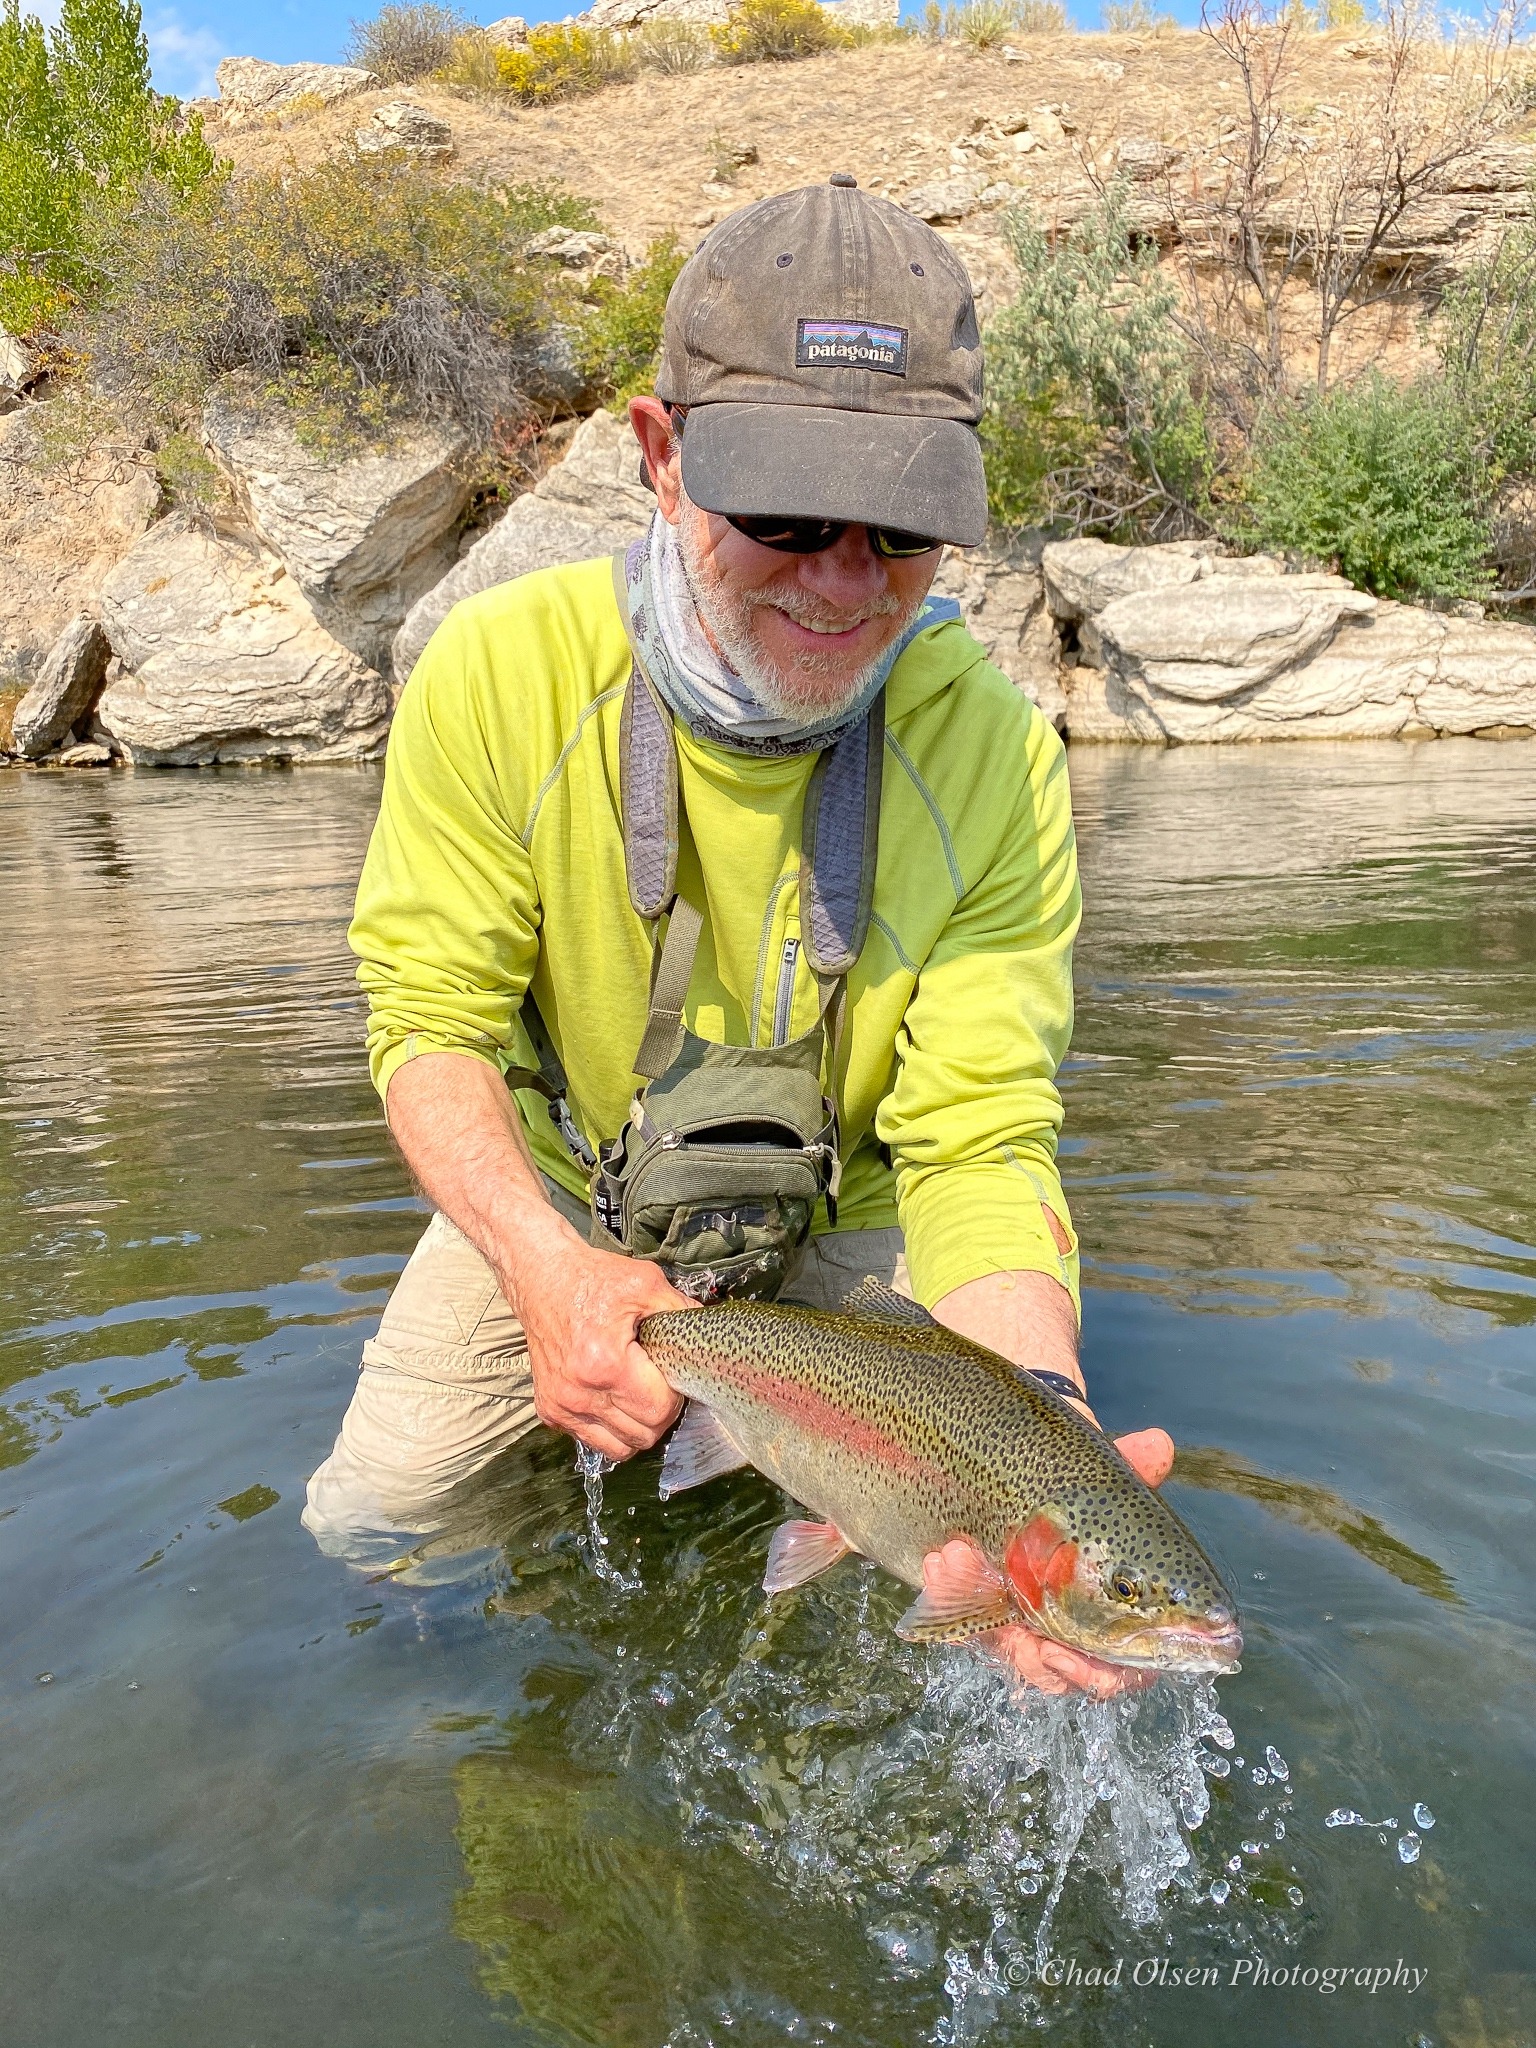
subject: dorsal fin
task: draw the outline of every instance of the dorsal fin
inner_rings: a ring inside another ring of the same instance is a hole
[[[914,1300],[898,1293],[873,1275],[869,1275],[858,1282],[840,1304],[845,1313],[884,1321],[921,1327],[932,1326],[934,1320],[927,1310]]]

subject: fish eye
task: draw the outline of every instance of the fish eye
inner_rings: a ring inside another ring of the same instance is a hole
[[[1118,1568],[1110,1575],[1109,1587],[1113,1597],[1120,1601],[1131,1602],[1138,1598],[1141,1590],[1140,1583],[1133,1574],[1124,1568]]]

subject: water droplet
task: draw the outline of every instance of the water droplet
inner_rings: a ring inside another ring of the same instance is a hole
[[[198,1593],[199,1588],[193,1585],[189,1585],[186,1590],[189,1595],[194,1595]]]
[[[1261,1767],[1255,1767],[1250,1774],[1252,1783],[1256,1786],[1261,1787],[1269,1783],[1269,1773]]]
[[[1232,1759],[1234,1768],[1241,1770],[1245,1767],[1245,1757],[1238,1755]]]
[[[1206,1754],[1202,1758],[1203,1767],[1208,1774],[1218,1779],[1224,1779],[1228,1777],[1231,1767],[1228,1759],[1222,1756]]]
[[[1363,1817],[1355,1810],[1341,1807],[1333,1810],[1325,1817],[1324,1825],[1329,1828],[1336,1828],[1363,1824]]]
[[[1266,1763],[1271,1774],[1275,1779],[1283,1783],[1289,1781],[1289,1768],[1287,1762],[1271,1744],[1266,1747],[1265,1754]]]
[[[1226,1868],[1229,1873],[1234,1875],[1239,1874],[1242,1868],[1241,1857],[1235,1855],[1227,1860]]]
[[[1101,1779],[1095,1786],[1095,1793],[1098,1800],[1102,1802],[1111,1802],[1115,1796],[1115,1787],[1113,1781],[1106,1779]]]
[[[1274,1823],[1273,1828],[1273,1834],[1277,1840],[1284,1839],[1286,1834],[1286,1823],[1282,1820],[1277,1819]]]
[[[1219,1907],[1225,1904],[1230,1894],[1230,1884],[1224,1879],[1219,1878],[1212,1883],[1210,1890],[1210,1898],[1212,1903]]]
[[[1436,1817],[1426,1804],[1419,1802],[1414,1805],[1413,1812],[1413,1818],[1418,1828],[1425,1830],[1432,1829],[1436,1823]]]
[[[41,1685],[47,1685],[53,1683],[54,1675],[51,1671],[47,1671],[37,1675],[36,1682]]]
[[[1259,1841],[1246,1840],[1241,1843],[1241,1853],[1250,1856],[1257,1856],[1263,1853],[1265,1845]]]
[[[1267,1573],[1260,1571],[1255,1571],[1252,1576],[1256,1582],[1267,1582]]]
[[[136,1691],[140,1689],[139,1682],[132,1681],[127,1684],[126,1690],[131,1691]]]
[[[1186,1827],[1193,1830],[1201,1825],[1208,1807],[1196,1787],[1187,1785],[1180,1788],[1177,1802],[1181,1819]]]
[[[1300,1887],[1292,1886],[1287,1888],[1287,1898],[1294,1907],[1301,1907],[1304,1902],[1304,1894]]]
[[[1417,1861],[1420,1853],[1421,1842],[1418,1834],[1410,1830],[1404,1833],[1397,1842],[1397,1852],[1400,1862],[1406,1865]]]

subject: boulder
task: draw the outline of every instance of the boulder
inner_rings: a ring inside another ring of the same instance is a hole
[[[1046,598],[1054,616],[1069,623],[1093,617],[1116,599],[1142,590],[1193,583],[1202,575],[1202,560],[1216,550],[1213,542],[1179,542],[1143,547],[1118,546],[1089,538],[1046,544],[1041,558]]]
[[[84,462],[64,470],[48,461],[38,443],[39,413],[28,405],[0,418],[0,675],[29,684],[72,617],[93,609],[103,577],[145,532],[160,503],[160,486],[149,458],[125,444],[98,443]]]
[[[394,676],[403,683],[438,625],[458,601],[532,571],[609,554],[643,532],[654,508],[652,493],[638,482],[639,450],[627,421],[601,410],[581,424],[562,462],[547,472],[534,489],[514,501],[502,519],[471,547],[456,567],[411,610],[394,642]]]
[[[524,253],[526,257],[551,259],[571,268],[587,268],[595,265],[601,256],[615,252],[615,245],[609,237],[597,231],[555,226],[537,233],[524,244]]]
[[[620,31],[636,28],[651,20],[678,20],[707,25],[723,24],[728,17],[730,0],[594,0],[594,4],[577,19],[585,26]]]
[[[947,550],[934,584],[935,593],[952,597],[960,604],[969,631],[984,648],[990,660],[1059,727],[1067,708],[1061,684],[1061,651],[1058,631],[1046,603],[1038,537],[1029,537],[972,551]]]
[[[957,221],[978,210],[991,181],[984,174],[964,172],[933,180],[914,189],[900,202],[905,210],[929,224]]]
[[[0,413],[10,412],[20,403],[23,395],[37,379],[40,373],[40,361],[35,351],[26,343],[0,327]]]
[[[228,761],[323,761],[373,756],[383,749],[392,708],[391,692],[383,679],[325,631],[283,563],[254,544],[200,530],[174,517],[156,526],[109,575],[100,595],[103,620],[113,648],[128,673],[109,682],[98,707],[99,724],[134,762],[152,765],[202,765]]]
[[[228,477],[258,536],[280,556],[324,627],[370,667],[386,670],[391,642],[410,607],[448,572],[455,558],[455,530],[470,493],[468,442],[458,432],[418,429],[386,450],[333,461],[305,446],[282,415],[247,410],[237,393],[219,392],[205,406],[204,431],[212,453]]]
[[[849,26],[892,29],[899,27],[901,14],[901,0],[823,0],[826,13],[838,24]]]
[[[526,45],[528,36],[528,23],[523,17],[504,17],[488,25],[481,30],[481,36],[487,42],[501,47],[518,48]]]
[[[354,132],[354,143],[360,154],[376,154],[392,150],[422,161],[444,161],[454,153],[452,129],[448,123],[411,102],[391,101],[375,109],[367,126]]]
[[[1225,572],[1181,589],[1165,588],[1114,600],[1095,621],[1103,665],[1073,667],[1063,676],[1068,734],[1075,740],[1129,740],[1190,744],[1265,739],[1428,737],[1443,735],[1536,736],[1536,629],[1521,625],[1460,618],[1370,598],[1334,578],[1301,576],[1250,578]]]
[[[1184,587],[1145,590],[1114,599],[1091,621],[1102,667],[1113,671],[1129,687],[1140,687],[1160,709],[1171,703],[1218,704],[1242,696],[1309,661],[1331,639],[1342,618],[1375,610],[1376,600],[1336,577],[1302,575],[1280,578],[1207,577]]]
[[[72,619],[46,657],[33,684],[12,715],[12,733],[15,747],[25,758],[39,758],[68,737],[79,722],[90,714],[103,688],[112,648],[99,621],[86,613]]]
[[[382,82],[374,73],[358,67],[312,63],[281,65],[250,57],[225,58],[216,69],[222,120],[234,127],[256,118],[279,114],[301,99],[331,103],[378,87]]]

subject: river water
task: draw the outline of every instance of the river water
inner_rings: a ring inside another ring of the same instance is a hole
[[[568,1443],[536,1439],[460,1490],[429,1539],[366,1570],[323,1555],[298,1523],[305,1479],[331,1444],[364,1343],[422,1222],[368,1089],[343,924],[378,793],[377,771],[0,777],[0,1699],[0,2039],[34,2048],[493,2043],[687,2048],[708,2043],[1224,2043],[1526,2048],[1536,2039],[1536,1190],[1536,749],[1468,743],[1072,753],[1087,905],[1063,1164],[1085,1245],[1086,1366],[1109,1426],[1166,1425],[1183,1448],[1171,1495],[1235,1577],[1249,1637],[1241,1675],[1122,1708],[1022,1703],[966,1651],[909,1651],[888,1630],[906,1595],[856,1563],[767,1608],[756,1587],[779,1499],[749,1472],[659,1505],[652,1458],[606,1478],[595,1545]]]

